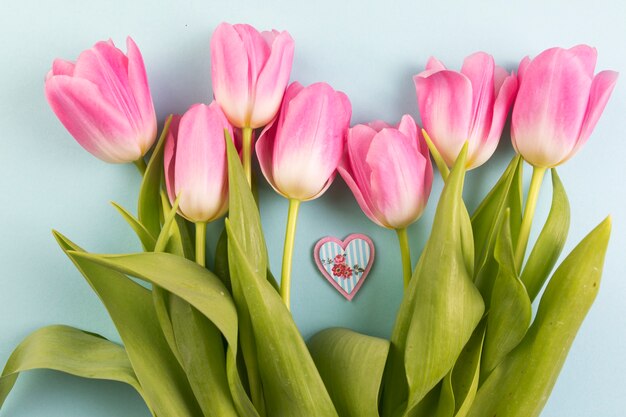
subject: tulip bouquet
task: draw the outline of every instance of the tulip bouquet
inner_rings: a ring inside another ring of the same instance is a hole
[[[567,236],[570,220],[568,200],[555,168],[573,156],[589,138],[618,78],[614,71],[595,72],[596,50],[587,46],[548,49],[533,59],[524,58],[516,75],[496,66],[492,56],[480,52],[467,57],[460,71],[450,70],[433,57],[414,79],[423,130],[406,114],[396,126],[379,121],[350,127],[351,106],[347,96],[324,83],[288,85],[295,44],[287,32],[260,32],[247,25],[219,24],[211,40],[214,102],[192,105],[184,115],[168,117],[157,142],[157,122],[141,54],[129,37],[126,55],[111,42],[100,42],[73,61],[55,60],[45,83],[46,98],[63,125],[85,149],[106,162],[135,164],[143,176],[136,215],[115,205],[143,245],[143,253],[109,255],[91,254],[56,231],[53,236],[105,305],[123,341],[122,346],[93,333],[62,325],[44,327],[29,335],[12,353],[0,378],[0,407],[16,382],[19,372],[39,368],[54,369],[82,377],[114,380],[129,384],[141,395],[152,415],[162,417],[236,416],[538,417],[551,391],[574,338],[597,293],[610,231],[610,218],[603,221],[581,241],[553,272]],[[404,293],[390,341],[339,328],[323,330],[305,343],[289,312],[292,258],[300,203],[321,197],[339,172],[367,217],[380,226],[397,231],[403,268]],[[255,152],[264,177],[278,194],[290,200],[280,281],[271,274],[255,194],[253,159]],[[497,183],[470,217],[462,198],[465,171],[482,166],[494,152],[512,108],[511,136],[516,153]],[[421,216],[430,194],[433,177],[432,157],[445,183],[436,208],[431,234],[416,265],[410,258],[406,228]],[[547,220],[527,257],[527,248],[540,186],[549,169],[552,181],[552,204]],[[215,255],[213,271],[206,268],[206,225],[228,213]],[[523,167],[532,165],[532,181],[524,198]],[[534,317],[531,306],[547,282]]]

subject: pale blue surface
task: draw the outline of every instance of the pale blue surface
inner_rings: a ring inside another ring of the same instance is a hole
[[[51,323],[65,323],[118,339],[111,321],[88,285],[56,246],[49,230],[54,227],[93,252],[126,252],[139,250],[138,242],[108,202],[114,200],[133,209],[139,178],[132,166],[110,166],[91,157],[72,140],[48,108],[43,95],[43,78],[55,56],[73,59],[97,40],[111,38],[121,45],[130,33],[143,51],[159,118],[210,98],[209,39],[213,28],[221,21],[252,23],[258,27],[288,29],[296,41],[296,55],[292,79],[307,83],[323,80],[348,94],[354,106],[353,123],[379,118],[395,121],[404,113],[417,113],[411,76],[422,70],[431,53],[457,69],[465,56],[479,49],[492,53],[499,63],[513,70],[524,54],[534,55],[548,47],[587,43],[599,48],[599,69],[616,69],[626,76],[626,3],[619,1],[446,2],[401,0],[368,4],[355,0],[210,2],[206,1],[77,1],[3,0],[0,16],[0,50],[3,57],[0,72],[0,189],[3,195],[0,215],[3,238],[0,247],[0,364],[4,364],[14,346],[32,330]],[[622,77],[593,136],[581,153],[559,170],[572,205],[572,225],[567,251],[610,212],[614,217],[614,228],[600,294],[576,341],[543,417],[579,416],[623,417],[626,394],[622,378],[626,373],[626,308],[625,297],[626,197],[625,193],[626,81]],[[400,263],[394,233],[374,226],[359,210],[346,186],[338,181],[321,200],[302,205],[296,244],[293,310],[296,321],[307,337],[328,326],[346,326],[378,336],[388,336],[401,295]],[[121,384],[81,380],[56,373],[38,371],[21,376],[0,417],[149,416],[138,396]],[[377,261],[369,278],[352,303],[346,302],[318,273],[310,255],[316,240],[330,233],[341,237],[354,232],[368,233],[376,243]],[[262,214],[273,268],[278,273],[287,203],[265,187],[261,191]],[[499,174],[513,152],[506,142],[485,168],[470,174],[466,191],[471,209]],[[415,260],[429,229],[441,183],[436,181],[433,198],[422,220],[409,230]],[[550,187],[544,187],[537,219],[545,218]]]

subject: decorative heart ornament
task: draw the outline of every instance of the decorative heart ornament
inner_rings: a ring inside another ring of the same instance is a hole
[[[351,301],[363,284],[373,264],[375,253],[374,244],[370,238],[362,234],[351,234],[342,241],[334,237],[325,237],[318,241],[314,249],[314,259],[319,269],[325,277],[347,300]]]

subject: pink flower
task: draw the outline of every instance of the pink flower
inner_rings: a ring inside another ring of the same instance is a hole
[[[467,168],[471,169],[480,166],[490,158],[497,146],[510,108],[514,100],[518,85],[516,75],[507,73],[502,67],[496,66],[492,56],[482,52],[478,52],[466,58],[460,72],[449,70],[437,59],[431,58],[427,64],[426,70],[414,77],[419,109],[424,128],[448,166],[452,166],[465,142],[469,142],[467,162]]]
[[[346,95],[331,88],[328,84],[318,83],[305,87],[296,82],[288,86],[279,116],[264,129],[256,145],[257,154],[263,174],[276,191],[287,198],[302,201],[312,200],[323,194],[333,181],[343,150],[344,137],[348,129],[351,115],[351,105]]]
[[[345,256],[343,255],[336,255],[334,259],[334,263],[337,264],[344,264],[345,262]]]
[[[167,191],[171,203],[179,196],[179,213],[189,220],[195,222],[209,222],[221,217],[228,209],[228,190],[226,152],[224,136],[224,129],[228,129],[232,137],[232,128],[219,106],[214,102],[209,105],[201,104],[194,105],[182,116],[174,116],[164,149],[164,166]]]
[[[433,171],[427,147],[412,117],[406,114],[396,128],[377,122],[367,125],[357,125],[350,129],[348,134],[345,155],[338,169],[339,173],[352,191],[362,210],[372,221],[381,226],[396,229],[403,229],[420,217],[426,205],[431,189],[433,177]]]
[[[586,45],[579,45],[570,49],[552,48],[545,51],[532,60],[527,57],[522,60],[519,67],[520,88],[512,116],[512,140],[514,148],[526,160],[534,166],[547,168],[559,165],[571,158],[589,138],[605,107],[617,80],[618,73],[613,71],[602,71],[594,76],[597,56],[597,50]]]
[[[127,55],[115,47],[112,41],[96,43],[93,48],[82,52],[76,62],[56,59],[46,78],[45,85],[46,97],[53,111],[65,127],[80,145],[95,156],[107,162],[117,163],[132,162],[141,158],[151,147],[156,137],[157,126],[155,113],[149,89],[143,60],[140,51],[130,36],[127,40]]]
[[[232,124],[239,128],[248,127],[255,128],[263,126],[274,118],[278,110],[289,79],[294,53],[294,43],[288,32],[269,31],[260,33],[250,25],[242,24],[231,25],[222,22],[216,29],[211,40],[211,55],[212,77],[215,98]]]

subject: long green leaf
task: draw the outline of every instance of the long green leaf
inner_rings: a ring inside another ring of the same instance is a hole
[[[129,212],[121,206],[114,202],[111,203],[114,207],[122,216],[130,226],[136,234],[140,241],[145,251],[150,251],[154,250],[156,240],[146,228]]]
[[[390,343],[386,340],[360,334],[348,329],[338,328],[330,328],[322,331],[313,336],[308,344],[312,356],[339,415],[343,417],[378,417],[378,400],[382,377]]]
[[[262,383],[263,393],[268,416],[337,416],[336,412],[307,348],[290,314],[275,289],[267,280],[267,254],[258,211],[238,157],[231,140],[227,139],[230,206],[226,226],[228,237],[228,254],[233,291],[238,307],[245,306],[244,313],[248,313],[253,333],[256,355],[264,360],[258,360],[258,369]],[[247,344],[243,337],[244,328],[242,324],[242,351]]]
[[[226,362],[223,341],[220,332],[217,327],[186,301],[154,285],[152,294],[162,294],[164,305],[162,328],[171,333],[173,344],[172,350],[176,353],[189,381],[196,398],[204,414],[208,416],[216,415],[221,416],[237,416],[231,395],[226,373]],[[163,207],[166,213],[163,226],[154,251],[161,251],[167,248],[173,254],[184,257],[183,239],[180,234],[180,229],[174,221],[178,207],[179,197],[172,206]],[[156,306],[161,301],[161,297],[154,297]]]
[[[522,178],[523,162],[520,157],[515,156],[498,182],[483,201],[472,217],[472,225],[475,233],[474,238],[475,244],[482,249],[477,254],[477,265],[474,276],[475,283],[482,295],[488,310],[491,303],[491,298],[493,291],[493,285],[499,269],[499,265],[494,256],[494,247],[504,214],[507,208],[510,212],[510,231],[513,243],[517,241],[522,217]]]
[[[161,183],[163,168],[163,156],[164,144],[167,137],[172,116],[167,118],[159,139],[153,151],[142,180],[138,203],[138,216],[142,225],[155,237],[159,235],[161,227]]]
[[[237,315],[234,303],[221,281],[208,270],[182,257],[165,253],[144,253],[125,255],[98,255],[72,252],[73,256],[118,272],[151,282],[159,286],[188,303],[210,320],[224,336],[231,347],[236,347],[232,354],[236,354],[237,338]],[[223,351],[217,346],[217,337],[201,319],[193,316],[192,310],[184,311],[184,304],[173,305],[175,299],[170,299],[170,312],[177,348],[180,353],[183,366],[187,371],[195,393],[200,386],[206,388],[207,381],[214,383],[208,392],[199,397],[204,408],[218,408],[225,413],[232,413],[230,395],[224,390],[228,383],[225,379]],[[204,382],[198,371],[206,368],[210,367]],[[207,356],[197,357],[193,355],[193,351],[216,356],[209,358]],[[195,332],[209,339],[195,340]],[[221,401],[212,405],[207,401]],[[182,326],[184,319],[188,321],[186,326]],[[239,402],[245,403],[245,399],[238,399]],[[199,364],[202,359],[208,363]],[[193,370],[194,365],[199,368]]]
[[[157,319],[150,292],[124,275],[89,260],[93,256],[82,251],[82,249],[60,234],[55,231],[55,236],[59,244],[83,275],[97,294],[107,309],[120,335],[138,379],[144,390],[144,396],[149,406],[159,416],[183,416],[195,417],[199,415],[200,411],[192,393],[186,377],[172,353],[164,337]]]
[[[466,255],[471,252],[466,245],[472,245],[471,239],[467,239],[466,215],[461,195],[463,185],[466,148],[464,148],[447,180],[438,205],[431,234],[416,268],[401,304],[392,335],[389,357],[385,371],[382,410],[383,416],[392,416],[400,414],[419,415],[420,402],[450,370],[462,348],[466,344],[482,315],[484,308],[482,300],[472,281]]]
[[[471,274],[467,267],[462,235],[463,225],[462,211],[464,207],[461,195],[464,182],[466,147],[464,147],[446,183],[438,205],[431,236],[423,252],[418,276],[414,276],[407,291],[416,293],[411,320],[406,337],[406,345],[404,353],[405,368],[409,389],[408,414],[424,397],[450,370],[481,319],[484,309],[482,297],[474,285]]]
[[[50,369],[85,378],[103,379],[121,382],[132,386],[143,398],[144,394],[124,348],[101,337],[72,327],[60,325],[53,325],[38,329],[25,338],[16,348],[10,356],[0,377],[0,408],[14,385],[20,372],[37,369]]]
[[[218,327],[230,345],[236,346],[237,334],[237,319],[236,310],[232,299],[219,279],[211,272],[193,262],[179,256],[166,253],[142,253],[122,255],[101,255],[70,251],[72,257],[78,259],[84,259],[94,264],[156,284],[183,299],[195,307]]]
[[[478,206],[471,218],[473,230],[475,246],[476,260],[475,264],[477,273],[483,268],[493,250],[501,218],[509,204],[511,200],[511,190],[514,189],[514,180],[517,174],[521,169],[523,163],[519,155],[515,155],[500,178],[488,194]]]
[[[231,228],[229,219],[225,219],[229,241],[229,262],[234,283],[238,279],[250,312],[258,356],[265,359],[259,362],[259,370],[264,390],[265,402],[269,416],[307,417],[312,416],[338,416],[306,346],[289,312],[276,292],[266,279],[258,276],[258,272],[252,269],[239,243],[236,232]]]
[[[487,317],[487,330],[484,349],[484,356],[482,366],[482,372],[486,375],[493,370],[498,363],[521,341],[529,327],[532,316],[531,302],[523,284],[519,279],[516,271],[515,258],[510,228],[510,210],[507,209],[500,228],[500,232],[495,245],[495,257],[499,265],[499,271],[494,284],[489,313]]]
[[[522,341],[491,374],[480,388],[468,417],[496,416],[501,417],[538,417],[555,383],[573,341],[598,292],[605,255],[610,235],[611,221],[607,218],[583,239],[556,270],[541,299],[537,315],[530,329]]]
[[[542,230],[532,250],[521,276],[521,279],[525,286],[531,301],[535,299],[555,265],[563,249],[568,233],[570,222],[570,208],[568,199],[563,186],[555,169],[551,170],[552,178],[553,192],[551,208],[548,217]]]

